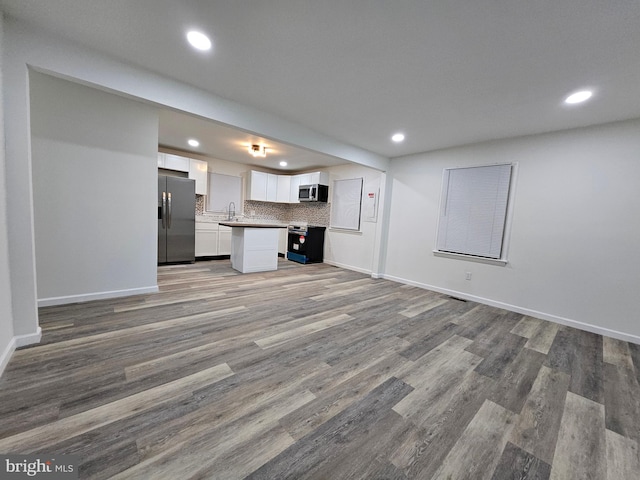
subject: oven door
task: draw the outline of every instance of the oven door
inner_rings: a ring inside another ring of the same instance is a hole
[[[306,256],[307,243],[306,242],[306,232],[302,232],[290,231],[288,235],[288,252],[304,256]]]

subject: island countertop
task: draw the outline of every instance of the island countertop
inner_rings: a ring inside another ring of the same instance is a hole
[[[221,221],[223,222],[217,222],[221,225],[229,227],[252,228],[287,228],[287,225],[277,224],[260,223],[242,222],[232,222],[234,221],[227,222]]]

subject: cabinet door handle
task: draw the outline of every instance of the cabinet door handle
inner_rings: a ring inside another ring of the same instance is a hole
[[[168,222],[168,228],[171,228],[172,214],[172,199],[171,192],[169,192],[168,195],[168,219],[167,224]]]
[[[165,229],[166,227],[166,223],[165,219],[166,215],[167,201],[166,192],[162,192],[162,207],[161,214],[162,224],[162,228]]]

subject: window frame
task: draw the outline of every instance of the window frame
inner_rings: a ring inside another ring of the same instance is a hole
[[[442,180],[440,194],[440,201],[438,207],[438,220],[435,235],[435,240],[436,246],[432,251],[434,255],[439,257],[471,261],[486,264],[500,266],[506,266],[509,262],[508,257],[511,234],[515,194],[515,188],[518,171],[518,166],[517,162],[509,163],[505,162],[500,163],[452,167],[443,168]],[[506,204],[504,228],[502,234],[501,251],[500,258],[487,257],[473,254],[444,251],[438,248],[438,242],[441,226],[443,204],[448,200],[444,197],[445,189],[445,183],[447,179],[446,171],[461,169],[499,166],[508,164],[511,168]]]

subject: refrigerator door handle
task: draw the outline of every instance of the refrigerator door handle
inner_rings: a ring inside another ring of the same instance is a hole
[[[168,207],[167,224],[167,228],[171,228],[172,212],[172,199],[171,192],[167,193],[168,199]]]
[[[166,222],[165,222],[167,203],[166,192],[162,192],[162,207],[161,214],[162,224],[162,228],[165,229],[166,227]]]

